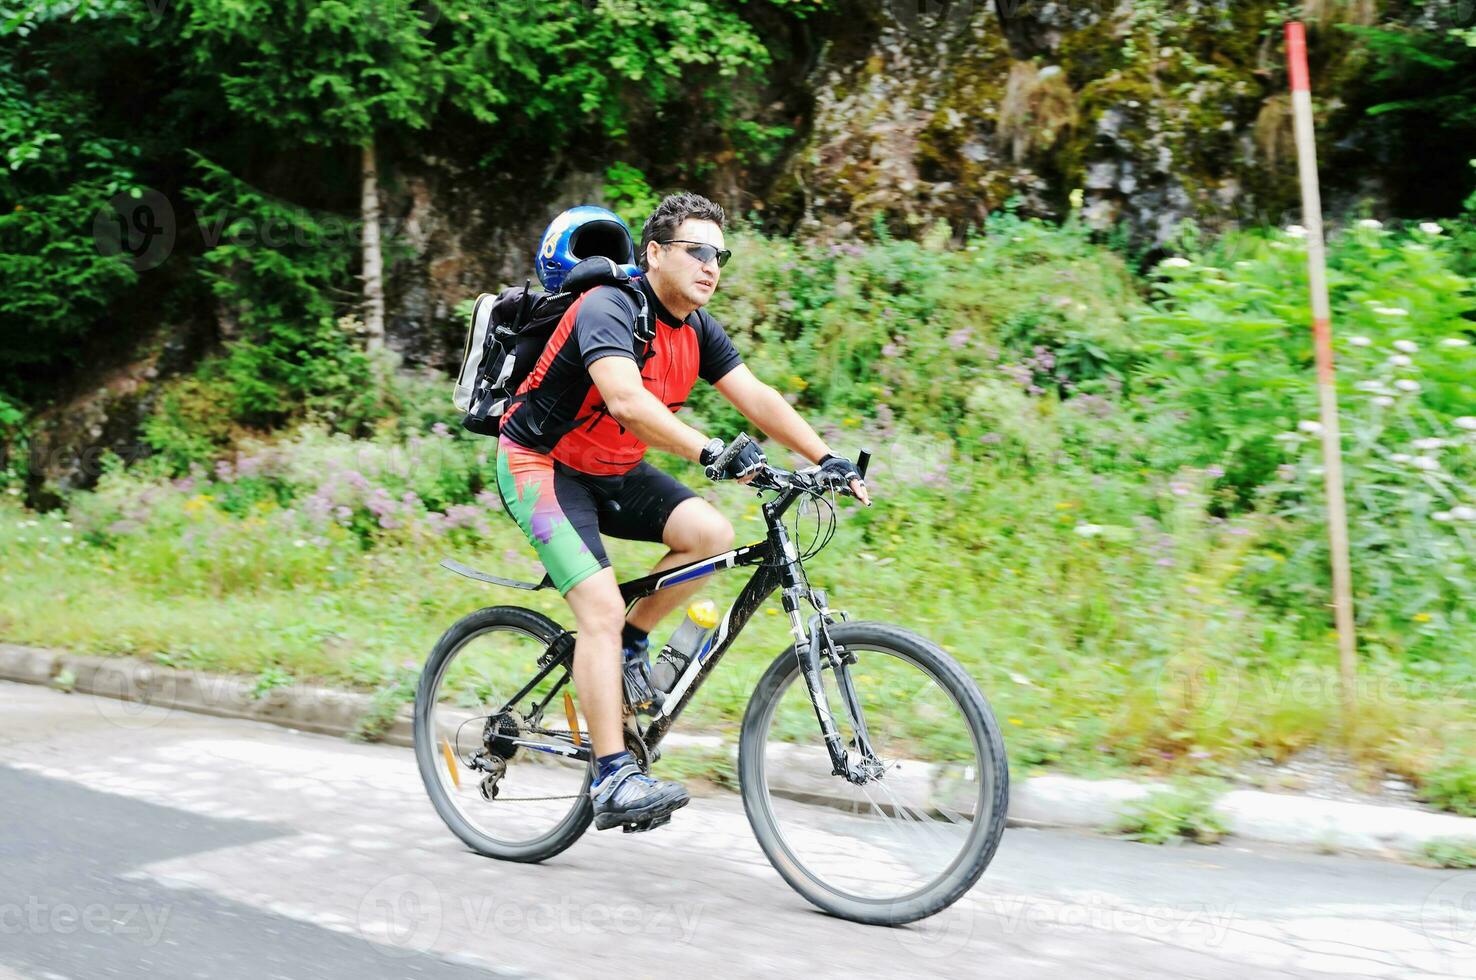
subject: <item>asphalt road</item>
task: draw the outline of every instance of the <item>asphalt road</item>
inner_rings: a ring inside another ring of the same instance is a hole
[[[0,980],[189,977],[310,980],[488,976],[575,977],[767,976],[1100,977],[1476,977],[1476,872],[1433,871],[1370,860],[1231,846],[1162,848],[1053,832],[1010,830],[981,884],[951,911],[898,930],[860,926],[816,913],[774,874],[754,842],[736,796],[699,796],[666,827],[642,836],[592,832],[545,865],[506,864],[471,855],[442,825],[425,799],[411,752],[0,682]]]

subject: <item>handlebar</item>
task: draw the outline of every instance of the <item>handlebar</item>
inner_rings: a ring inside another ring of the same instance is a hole
[[[833,490],[845,496],[856,496],[850,487],[849,482],[824,474],[818,466],[794,471],[788,471],[765,463],[758,470],[753,480],[746,484],[751,488],[781,492],[790,490],[815,495],[822,495]],[[858,468],[864,476],[864,471],[858,463]]]

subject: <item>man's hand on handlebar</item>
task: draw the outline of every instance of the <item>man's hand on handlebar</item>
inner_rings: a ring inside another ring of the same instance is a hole
[[[841,456],[831,453],[822,458],[820,462],[819,478],[824,482],[839,489],[846,489],[866,506],[870,506],[870,498],[861,473],[855,463]]]
[[[751,482],[767,463],[766,457],[755,441],[745,434],[741,434],[725,446],[717,439],[712,439],[702,451],[699,458],[709,479],[716,481],[731,479],[746,484]]]

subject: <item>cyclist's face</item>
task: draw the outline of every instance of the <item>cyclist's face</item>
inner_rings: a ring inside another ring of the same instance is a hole
[[[715,258],[703,263],[690,253],[688,243],[708,244],[719,250],[726,248],[722,230],[714,222],[690,217],[682,223],[671,236],[671,240],[681,240],[681,244],[658,246],[653,244],[648,253],[649,274],[657,277],[686,304],[698,309],[707,304],[716,290],[721,273]]]

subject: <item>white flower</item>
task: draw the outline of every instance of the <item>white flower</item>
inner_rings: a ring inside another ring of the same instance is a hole
[[[1369,337],[1355,335],[1347,338],[1348,345],[1356,347],[1369,347],[1372,343]]]
[[[1363,219],[1358,222],[1358,226],[1362,228],[1378,230],[1383,228],[1383,223],[1375,219]]]
[[[1470,345],[1470,341],[1461,337],[1452,337],[1442,339],[1438,345],[1445,348],[1458,348],[1465,347]]]
[[[1167,268],[1189,268],[1193,263],[1189,260],[1182,257],[1175,256],[1163,260],[1160,265]]]
[[[1470,521],[1476,521],[1476,507],[1465,505],[1459,505],[1451,509],[1450,513],[1453,518],[1457,520]]]
[[[1320,434],[1323,428],[1320,422],[1313,420],[1303,420],[1298,423],[1298,431],[1314,435]]]
[[[1407,354],[1412,354],[1418,352],[1419,348],[1415,342],[1401,339],[1393,342],[1392,346],[1397,350]]]
[[[1476,431],[1476,416],[1463,416],[1458,417],[1453,420],[1454,425],[1459,428],[1470,431]]]
[[[1451,521],[1453,516],[1451,512],[1447,511],[1442,511],[1431,514],[1434,521],[1441,522],[1447,522]]]
[[[1440,224],[1433,222],[1424,222],[1419,225],[1420,230],[1428,234],[1437,236],[1443,234],[1443,228]]]
[[[307,542],[302,539],[298,539],[293,542],[293,546],[297,548],[301,548],[306,546]]]
[[[1295,224],[1291,224],[1285,229],[1285,233],[1289,236],[1293,238],[1301,239],[1307,237],[1307,231],[1305,227]]]
[[[65,545],[69,545],[73,542],[73,538],[70,536],[63,536],[61,539],[61,543]]]
[[[1390,458],[1393,462],[1402,464],[1410,462],[1412,458],[1410,455],[1403,453],[1393,453]]]
[[[1392,397],[1384,395],[1380,395],[1372,398],[1371,401],[1376,405],[1383,407],[1388,407],[1394,405],[1394,400]]]
[[[10,495],[16,496],[22,493],[18,487],[9,487],[6,492]]]
[[[1077,525],[1074,529],[1075,533],[1083,537],[1093,537],[1099,535],[1102,530],[1102,526],[1094,524],[1085,523]]]
[[[1422,471],[1432,471],[1440,469],[1440,465],[1438,460],[1429,456],[1416,456],[1410,462],[1409,464]]]
[[[1433,438],[1423,438],[1413,441],[1413,447],[1422,450],[1430,450],[1442,448],[1446,445],[1445,440],[1431,437]]]
[[[1394,386],[1402,391],[1414,393],[1421,390],[1421,385],[1416,381],[1409,379],[1399,379],[1394,382]]]
[[[1396,367],[1408,367],[1412,365],[1413,361],[1409,356],[1402,354],[1396,354],[1391,356],[1387,359],[1389,364]]]
[[[1409,314],[1406,309],[1395,307],[1377,307],[1372,311],[1377,315],[1389,317],[1407,317]]]

